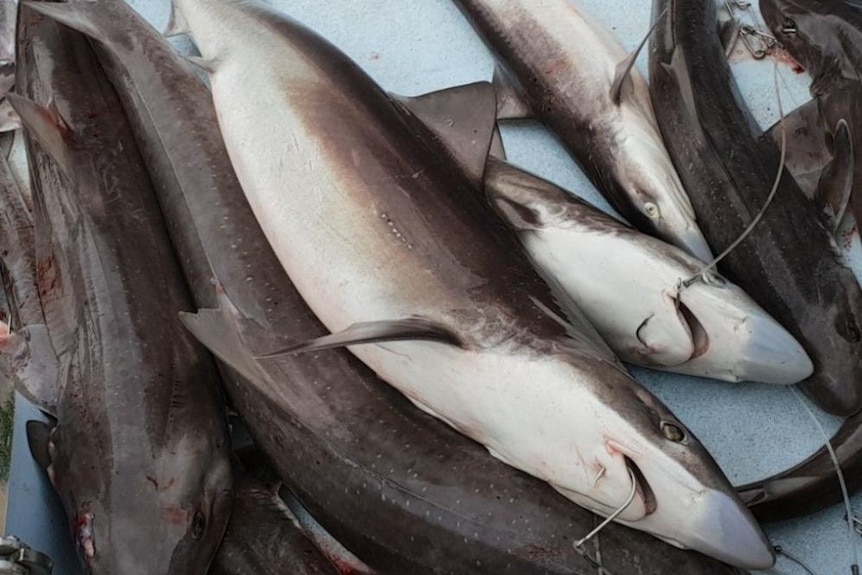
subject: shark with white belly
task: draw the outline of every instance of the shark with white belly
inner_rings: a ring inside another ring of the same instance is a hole
[[[254,2],[181,0],[174,23],[188,26],[202,54],[201,66],[208,70],[219,123],[232,162],[250,204],[282,265],[310,307],[333,334],[292,348],[292,352],[344,345],[418,406],[486,446],[497,458],[544,480],[573,501],[606,516],[623,507],[617,520],[682,547],[692,548],[742,567],[769,567],[774,560],[766,539],[712,458],[671,412],[627,374],[589,323],[578,319],[566,330],[551,315],[551,294],[497,218],[469,189],[472,183],[430,130],[335,47],[301,25]],[[206,344],[218,349],[219,328],[229,308],[185,317],[188,326]]]

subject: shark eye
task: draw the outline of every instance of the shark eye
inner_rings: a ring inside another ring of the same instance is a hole
[[[661,215],[659,207],[654,203],[648,202],[644,204],[644,211],[649,218],[654,219],[658,219]]]
[[[797,30],[797,26],[794,20],[789,18],[785,18],[782,27],[782,32],[785,34],[796,34]]]
[[[678,443],[680,443],[685,440],[685,433],[681,427],[674,423],[666,421],[661,423],[661,430],[666,439]]]
[[[196,511],[194,515],[192,523],[191,533],[194,539],[200,539],[203,535],[206,525],[206,521],[204,515],[200,511]]]

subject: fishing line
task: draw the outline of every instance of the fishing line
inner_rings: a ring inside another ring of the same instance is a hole
[[[591,565],[597,569],[597,575],[614,575],[603,566],[599,533],[594,537],[595,547],[595,558],[591,557],[584,548],[575,548],[577,552],[585,558]],[[594,514],[594,524],[598,524],[599,517]]]
[[[781,152],[779,165],[773,186],[762,207],[740,236],[718,256],[710,263],[702,268],[689,279],[681,282],[681,287],[688,287],[705,273],[711,270],[732,251],[752,232],[754,228],[761,220],[776,194],[778,190],[783,172],[786,155],[786,128],[778,80],[778,63],[774,62],[774,79],[779,115],[779,121],[781,133]]]
[[[583,538],[573,543],[574,547],[578,549],[595,536],[610,523],[625,511],[629,505],[633,502],[637,491],[637,480],[633,470],[629,467],[628,471],[632,482],[632,491],[624,504],[610,515],[606,519]]]
[[[595,537],[609,524],[623,513],[632,504],[637,492],[637,479],[633,470],[629,467],[628,470],[632,484],[632,490],[627,499],[620,508],[619,508],[610,515],[584,537],[577,541],[573,542],[573,546],[576,551],[590,562],[593,566],[599,570],[599,574],[614,575],[601,564],[601,556],[597,544],[597,551],[598,561],[592,558],[582,547],[586,543]]]
[[[629,469],[629,476],[632,481],[632,491],[624,504],[618,509],[612,513],[594,529],[581,539],[572,543],[572,547],[574,547],[578,554],[585,559],[594,567],[598,569],[599,575],[613,575],[602,563],[602,554],[597,536],[601,530],[608,526],[608,524],[622,514],[634,500],[638,490],[638,483],[633,470]],[[596,559],[592,558],[585,548],[583,544],[596,537]]]
[[[577,553],[584,557],[592,566],[598,570],[598,575],[615,575],[602,565],[600,561],[598,561],[589,555],[586,550],[576,547],[575,549]]]
[[[800,559],[794,555],[788,552],[781,546],[775,546],[774,549],[777,554],[782,555],[786,557],[793,562],[797,564],[810,575],[816,575],[812,568],[811,568],[805,563]]]
[[[823,439],[831,458],[836,471],[845,505],[847,516],[848,530],[852,552],[853,563],[851,566],[851,572],[855,575],[859,575],[859,556],[856,544],[856,535],[852,520],[853,516],[849,494],[841,467],[840,463],[829,438],[813,411],[803,399],[797,390],[795,385],[788,388],[802,405],[813,421]],[[785,551],[783,553],[789,557],[793,558]]]

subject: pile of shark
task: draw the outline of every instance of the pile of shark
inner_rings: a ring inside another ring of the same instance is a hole
[[[98,575],[276,574],[728,574],[773,567],[776,553],[759,523],[805,515],[842,501],[842,489],[862,489],[862,289],[838,251],[835,234],[848,217],[862,215],[855,158],[862,56],[862,4],[760,0],[768,31],[752,32],[732,16],[739,1],[653,0],[653,27],[633,54],[573,0],[453,0],[499,60],[493,79],[407,98],[389,92],[339,49],[309,28],[256,0],[175,0],[167,33],[157,31],[122,0],[23,1],[0,8],[0,163],[0,356],[3,374],[51,420],[26,424],[29,447],[61,498],[83,571]],[[626,364],[732,382],[750,381],[798,387],[823,411],[847,418],[835,436],[802,464],[751,484],[735,488],[707,450],[671,410],[629,374]],[[764,133],[754,123],[728,69],[728,43],[755,36],[811,73],[813,99]],[[622,219],[508,161],[498,122],[534,118],[551,129]],[[187,34],[201,55],[183,57],[165,38]],[[649,83],[633,64],[641,50],[649,51]]]

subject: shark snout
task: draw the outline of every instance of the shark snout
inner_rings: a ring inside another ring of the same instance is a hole
[[[747,569],[769,569],[774,563],[775,559],[772,547],[750,513],[739,500],[719,491],[708,490],[698,495],[697,505],[701,513],[697,528],[690,534],[697,539],[687,544],[692,547],[727,563]]]
[[[676,239],[674,243],[679,247],[702,262],[710,262],[714,259],[711,250],[705,238],[696,224],[692,221],[691,223],[675,233]]]
[[[682,292],[681,299],[703,328],[708,344],[703,352],[686,363],[674,369],[679,372],[706,376],[727,381],[752,381],[776,384],[792,384],[804,380],[813,373],[814,366],[804,348],[786,329],[759,306],[739,288],[718,277],[714,280],[697,282]]]

